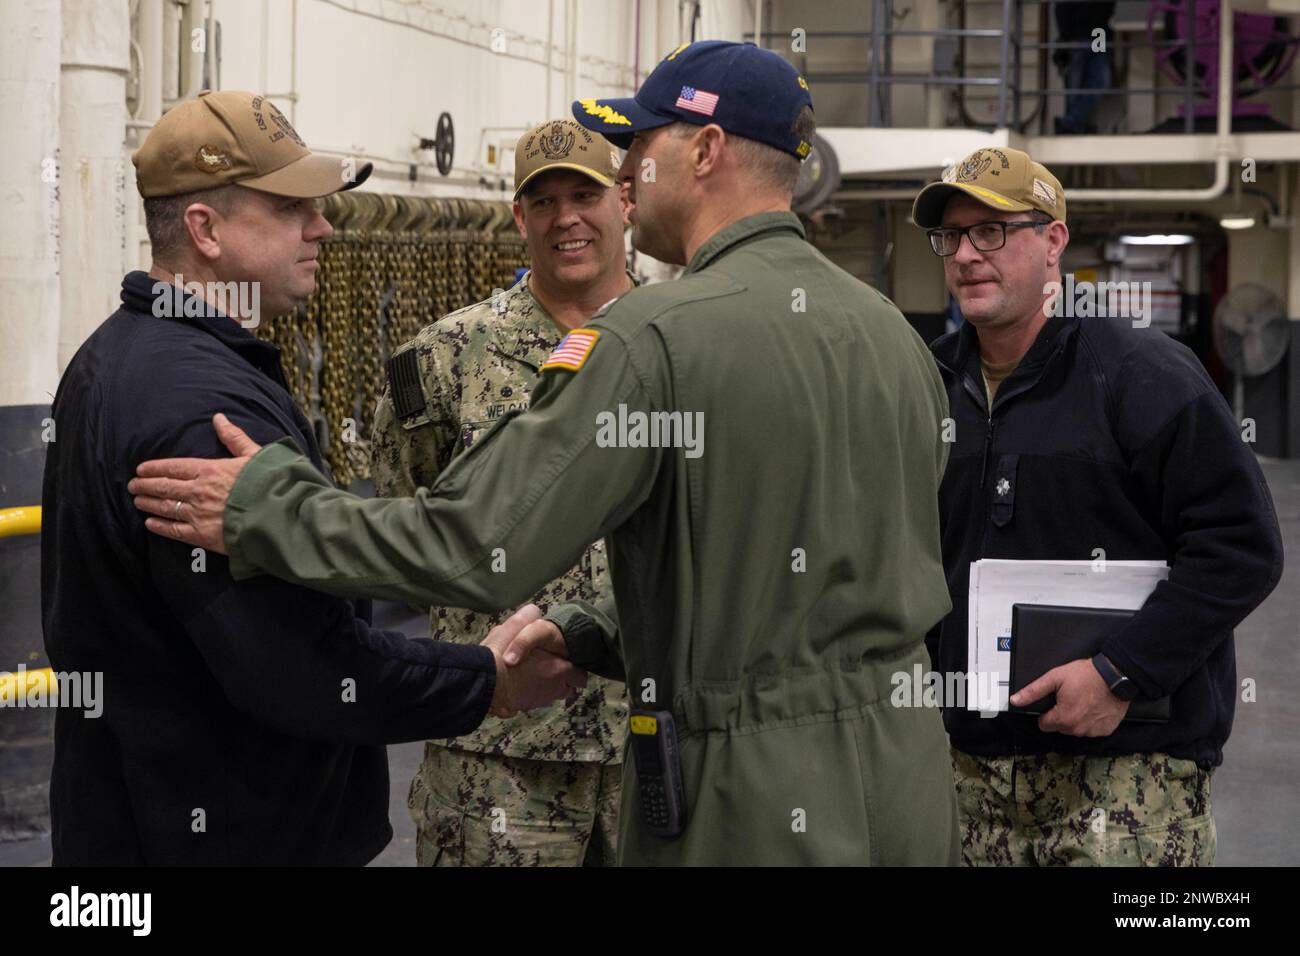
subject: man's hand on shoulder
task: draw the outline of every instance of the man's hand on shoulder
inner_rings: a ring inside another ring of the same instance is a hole
[[[137,467],[137,477],[128,482],[128,491],[133,495],[135,506],[153,516],[146,520],[146,526],[151,532],[224,554],[223,514],[230,492],[244,466],[262,447],[219,412],[212,421],[219,437],[234,457],[226,459],[209,459],[187,458],[149,460]]]

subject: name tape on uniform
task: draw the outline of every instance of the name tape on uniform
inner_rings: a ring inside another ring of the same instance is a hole
[[[586,361],[601,333],[594,329],[577,329],[568,333],[542,365],[540,371],[556,368],[578,372]]]

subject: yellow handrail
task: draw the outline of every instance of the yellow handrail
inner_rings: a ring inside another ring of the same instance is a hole
[[[0,672],[0,706],[11,708],[22,706],[39,706],[35,701],[44,700],[53,702],[57,696],[58,684],[50,667],[21,671],[16,673]],[[16,703],[19,694],[23,695],[25,704],[21,705]]]
[[[52,700],[57,693],[57,683],[53,678],[52,668],[40,668],[16,673],[0,672],[0,705],[14,706],[19,692],[23,693],[26,702],[34,696],[42,696],[47,700]],[[42,510],[40,506],[29,506],[0,509],[0,538],[40,533]]]
[[[42,511],[41,506],[29,506],[0,509],[0,537],[16,536],[39,533],[41,529],[41,519]]]

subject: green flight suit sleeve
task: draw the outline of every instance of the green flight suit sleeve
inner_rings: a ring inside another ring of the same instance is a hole
[[[621,682],[627,681],[619,636],[617,612],[614,600],[608,599],[595,605],[579,600],[568,602],[552,609],[545,617],[559,628],[564,638],[568,657],[574,664],[600,676]]]
[[[432,479],[422,479],[417,473],[416,461],[435,460],[442,451],[442,428],[428,422],[417,428],[414,436],[408,434],[397,416],[390,383],[386,387],[377,407],[372,431],[371,476],[376,496],[382,498],[403,497],[413,495],[417,488],[428,485]],[[428,606],[409,605],[416,611],[428,613]]]
[[[371,596],[421,605],[441,605],[486,611],[514,607],[577,562],[586,546],[626,521],[649,495],[666,450],[646,447],[608,447],[610,431],[600,421],[621,410],[654,411],[659,371],[647,362],[659,361],[658,354],[637,356],[617,334],[605,331],[578,372],[544,371],[529,411],[501,421],[446,469],[431,488],[419,488],[411,499],[361,499],[334,488],[289,441],[264,447],[242,471],[228,499],[224,517],[224,535],[233,576],[239,580],[261,572],[340,596]]]

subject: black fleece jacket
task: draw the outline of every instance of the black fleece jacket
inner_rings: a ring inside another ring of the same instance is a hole
[[[57,440],[49,445],[44,478],[42,545],[42,611],[46,647],[54,670],[103,674],[102,716],[61,706],[56,716],[54,765],[50,790],[55,865],[302,864],[363,865],[391,840],[386,743],[456,736],[475,728],[486,714],[495,684],[495,665],[487,648],[429,641],[371,628],[348,602],[267,577],[234,582],[225,557],[151,534],[126,487],[140,461],[153,458],[228,456],[214,434],[210,416],[220,410],[261,444],[290,436],[322,467],[311,428],[286,391],[277,350],[225,317],[164,318],[153,315],[154,279],[134,271],[123,282],[122,306],[85,341],[63,375],[53,407]]]
[[[1148,697],[1172,696],[1172,719],[1166,724],[1125,723],[1107,738],[1083,738],[1039,731],[1034,717],[1004,713],[992,719],[955,707],[943,714],[954,748],[984,756],[1050,752],[1105,755],[1163,752],[1217,766],[1232,725],[1237,689],[1233,630],[1274,588],[1282,574],[1282,543],[1273,503],[1255,456],[1226,403],[1191,350],[1154,328],[1135,328],[1128,319],[1052,317],[987,409],[975,329],[968,324],[931,344],[947,386],[956,435],[940,492],[943,553],[953,611],[926,639],[932,658],[940,672],[966,671],[968,584],[970,563],[981,558],[1092,560],[1100,547],[1108,561],[1150,559],[1167,561],[1171,572],[1129,622],[1108,637],[1101,650]]]

